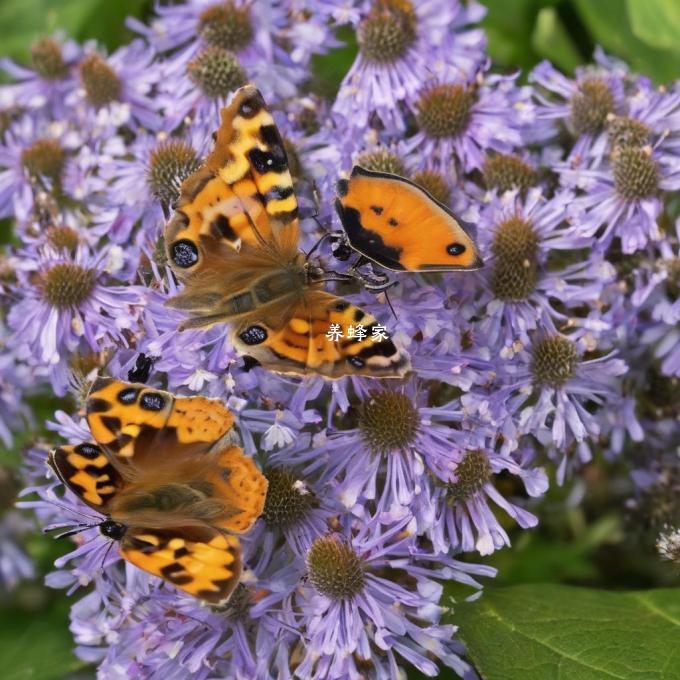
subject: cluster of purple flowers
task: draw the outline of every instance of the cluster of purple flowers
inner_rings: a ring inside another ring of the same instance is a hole
[[[57,441],[77,443],[91,438],[80,409],[87,386],[98,371],[124,379],[139,353],[157,357],[151,383],[178,393],[220,397],[235,414],[246,452],[255,456],[270,484],[264,513],[243,543],[247,571],[226,609],[214,610],[124,563],[95,527],[76,536],[76,549],[47,578],[52,587],[91,588],[72,608],[71,626],[80,658],[98,664],[103,678],[395,678],[408,663],[433,676],[444,665],[463,675],[470,669],[454,636],[455,604],[443,587],[452,580],[477,589],[495,570],[472,561],[510,544],[508,518],[522,528],[534,527],[539,519],[526,508],[547,491],[549,471],[560,484],[596,456],[613,457],[641,445],[655,453],[659,468],[636,477],[641,498],[655,485],[678,484],[680,473],[664,474],[680,405],[680,228],[673,191],[680,188],[680,88],[662,90],[603,54],[571,79],[543,62],[522,87],[516,75],[497,75],[486,57],[484,33],[476,25],[485,10],[473,0],[195,0],[159,6],[148,25],[130,21],[137,39],[108,56],[94,44],[78,45],[56,34],[33,45],[31,66],[3,65],[15,82],[0,89],[0,217],[14,217],[16,241],[0,264],[0,301],[6,313],[0,341],[0,438],[6,442],[27,416],[23,400],[29,387],[75,397],[76,407],[48,424]],[[415,371],[403,381],[301,379],[246,367],[229,343],[227,328],[177,332],[182,316],[163,305],[178,287],[163,257],[162,232],[168,209],[209,148],[220,109],[246,81],[262,89],[285,139],[302,211],[303,248],[318,239],[320,223],[331,229],[334,182],[354,165],[409,177],[474,226],[485,268],[475,273],[401,276],[388,305],[363,290],[352,295],[391,329],[392,339],[410,353]],[[27,451],[24,471],[31,505],[43,526],[100,521],[46,472],[44,448]],[[312,57],[337,47],[338,26],[354,29],[359,52],[332,103],[316,95]],[[664,555],[680,551],[678,499],[658,543]]]

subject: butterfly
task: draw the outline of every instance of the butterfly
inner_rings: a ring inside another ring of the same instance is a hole
[[[59,447],[50,452],[48,462],[60,481],[81,500],[106,518],[97,525],[104,536],[118,541],[120,556],[138,567],[165,580],[185,592],[213,604],[224,604],[238,583],[242,565],[239,535],[246,532],[262,512],[268,486],[266,478],[233,441],[233,415],[219,401],[202,397],[181,397],[137,383],[100,377],[93,383],[86,402],[86,417],[94,441]]]

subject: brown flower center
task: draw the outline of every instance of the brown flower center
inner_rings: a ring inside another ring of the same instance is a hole
[[[307,555],[306,560],[309,580],[319,593],[331,599],[338,600],[348,599],[359,593],[363,588],[365,580],[363,562],[350,545],[331,535],[316,538]]]
[[[513,217],[497,225],[491,247],[494,258],[494,262],[491,274],[491,287],[494,294],[497,298],[507,301],[518,301],[526,299],[535,289],[537,279],[538,265],[537,257],[539,240],[532,223],[520,217]]]
[[[418,126],[431,138],[454,138],[460,135],[467,129],[477,97],[475,89],[458,84],[442,84],[431,87],[423,92],[416,106]]]
[[[187,65],[188,75],[207,97],[212,98],[225,97],[247,83],[247,74],[237,57],[231,52],[223,48],[214,46],[206,49]]]
[[[43,283],[43,295],[47,303],[56,308],[65,308],[76,307],[88,299],[95,285],[96,275],[95,271],[91,269],[86,269],[78,265],[70,263],[61,263],[54,266],[46,273]]]
[[[571,119],[576,135],[587,134],[596,134],[603,129],[609,114],[613,112],[614,104],[614,96],[608,85],[601,78],[587,78],[579,85],[578,92],[573,95],[571,102]]]
[[[80,65],[80,75],[82,84],[85,90],[88,101],[96,108],[100,108],[120,99],[121,93],[121,83],[119,77],[107,62],[99,54],[93,53],[85,57]]]

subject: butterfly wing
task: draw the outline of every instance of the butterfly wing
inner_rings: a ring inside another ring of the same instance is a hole
[[[268,323],[265,321],[240,325],[232,332],[232,342],[240,353],[254,358],[264,367],[278,372],[300,374],[313,373],[334,379],[349,375],[365,375],[375,377],[403,377],[410,369],[410,361],[407,354],[399,350],[389,338],[373,331],[381,329],[375,317],[349,302],[324,291],[308,290],[300,301],[286,311],[283,319]],[[360,325],[366,330],[365,337],[350,337],[350,325],[355,328]]]
[[[213,604],[224,604],[238,583],[242,567],[240,543],[237,537],[222,533],[213,527],[188,525],[169,529],[130,527],[121,541],[120,552],[125,559],[147,572],[162,578],[184,592]]]
[[[355,165],[349,180],[338,181],[337,211],[351,246],[359,252],[387,269],[398,271],[430,271],[471,270],[480,268],[483,264],[473,239],[464,229],[463,222],[422,188],[407,179],[386,173],[373,172]]]
[[[105,450],[113,464],[120,466],[133,461],[136,468],[154,467],[153,459],[181,456],[185,458],[206,453],[217,446],[232,428],[234,421],[233,415],[219,401],[200,397],[177,397],[167,392],[149,387],[139,383],[129,383],[109,378],[99,377],[92,386],[86,404],[87,420],[94,439]]]
[[[268,246],[275,249],[278,243],[296,246],[299,236],[298,209],[283,141],[260,92],[254,86],[245,86],[237,91],[230,105],[222,109],[220,127],[216,135],[215,147],[203,166],[184,182],[175,214],[166,227],[165,234],[167,254],[174,271],[183,279],[204,269],[207,243],[215,240],[239,251],[244,244]]]
[[[89,443],[83,443],[78,445],[68,445],[59,447],[51,451],[48,458],[48,463],[62,483],[84,502],[94,509],[105,514],[111,500],[124,484],[122,476],[99,446]]]

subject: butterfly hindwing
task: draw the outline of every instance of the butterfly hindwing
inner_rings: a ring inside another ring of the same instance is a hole
[[[349,302],[324,291],[309,290],[302,301],[290,311],[283,323],[272,326],[262,322],[243,325],[235,329],[232,335],[232,342],[239,352],[255,359],[265,368],[286,373],[316,373],[332,379],[350,375],[368,375],[374,377],[401,377],[411,369],[408,355],[397,348],[389,337],[385,338],[381,333],[374,333],[378,323],[375,317]],[[352,336],[351,329],[360,326],[365,330],[365,337]]]
[[[89,443],[83,443],[78,445],[65,445],[57,448],[50,452],[48,462],[58,477],[78,498],[91,507],[101,512],[105,512],[109,503],[115,495],[123,487],[123,480],[119,472],[111,463],[105,453],[99,446]]]
[[[206,265],[206,251],[211,241],[218,241],[238,251],[245,244],[256,245],[276,240],[298,243],[297,205],[283,141],[259,91],[254,86],[245,86],[236,93],[230,105],[222,110],[220,127],[216,134],[215,147],[202,167],[185,180],[175,214],[166,227],[165,238],[168,257],[175,272],[183,279],[203,270]]]
[[[398,271],[440,271],[477,269],[483,265],[473,239],[463,227],[463,222],[422,188],[407,179],[386,173],[373,172],[355,165],[349,180],[341,180],[338,185],[337,211],[350,244],[357,251],[387,269]]]
[[[240,543],[237,537],[223,533],[212,527],[187,525],[168,529],[129,527],[121,541],[120,552],[125,559],[147,572],[160,577],[186,593],[213,604],[224,603],[237,585],[242,567]]]
[[[257,467],[251,458],[246,456],[239,447],[234,446],[221,451],[217,457],[215,466],[206,477],[208,482],[214,485],[216,495],[225,500],[227,511],[214,521],[214,525],[232,532],[245,533],[263,512],[268,486],[267,480]]]

